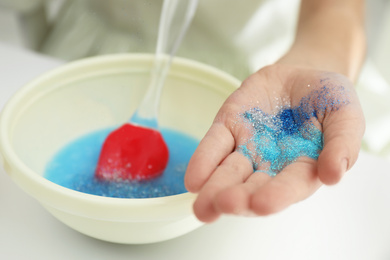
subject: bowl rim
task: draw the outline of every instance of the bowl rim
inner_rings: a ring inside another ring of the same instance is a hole
[[[33,197],[40,197],[39,201],[54,207],[53,200],[59,197],[70,199],[76,199],[82,202],[97,205],[103,205],[106,207],[113,208],[119,206],[147,207],[160,205],[173,202],[174,203],[182,201],[194,200],[196,195],[188,192],[169,196],[149,198],[118,198],[98,196],[76,191],[68,188],[63,187],[48,180],[36,173],[22,162],[12,147],[10,135],[11,129],[12,116],[17,109],[20,100],[24,97],[31,91],[38,87],[43,83],[67,73],[87,67],[96,66],[112,62],[134,62],[134,60],[145,62],[152,64],[154,54],[136,53],[128,53],[126,54],[113,54],[87,58],[69,62],[63,65],[48,71],[23,86],[8,100],[0,114],[0,158],[0,163],[2,162],[6,171],[11,177],[16,179],[17,184],[28,193],[33,193],[31,186],[42,189]],[[202,74],[206,74],[229,83],[236,88],[242,83],[240,81],[227,73],[209,65],[200,62],[179,57],[175,57],[172,62],[172,67],[177,68],[189,69]]]

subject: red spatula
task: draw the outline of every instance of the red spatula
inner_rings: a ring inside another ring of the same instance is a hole
[[[110,133],[103,144],[95,174],[96,178],[109,181],[130,180],[141,180],[153,178],[162,174],[168,162],[169,156],[168,148],[161,133],[158,130],[157,116],[159,108],[159,104],[162,88],[172,60],[191,21],[195,12],[198,0],[164,0],[160,20],[157,45],[150,83],[146,94],[139,107],[128,123]],[[167,52],[169,56],[165,55]]]

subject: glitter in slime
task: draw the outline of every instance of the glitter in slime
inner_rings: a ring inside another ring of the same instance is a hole
[[[260,170],[272,176],[274,176],[284,169],[283,168],[292,163],[302,156],[317,159],[323,147],[323,133],[312,123],[318,119],[323,117],[325,113],[338,110],[340,107],[349,103],[346,91],[342,86],[333,86],[329,87],[324,84],[320,89],[314,90],[306,96],[302,98],[299,105],[294,107],[286,106],[282,106],[274,113],[268,114],[257,107],[251,108],[240,115],[244,123],[251,128],[251,137],[243,144],[236,149],[251,161],[255,172],[261,166],[266,168]]]
[[[110,181],[100,180],[94,177],[95,170],[101,147],[106,137],[113,129],[106,129],[90,133],[75,140],[64,147],[55,155],[47,165],[44,177],[53,182],[67,188],[86,193],[101,196],[121,198],[146,198],[159,197],[179,194],[187,192],[184,186],[184,175],[189,160],[196,148],[199,142],[198,140],[180,132],[162,128],[161,132],[167,144],[170,151],[170,157],[166,168],[163,174],[155,178],[147,180],[132,180]]]

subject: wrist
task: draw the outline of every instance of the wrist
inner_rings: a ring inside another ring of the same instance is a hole
[[[326,7],[320,6],[323,8],[305,10],[305,8],[301,8],[301,14],[295,41],[290,50],[277,62],[280,63],[303,67],[320,70],[336,72],[346,76],[354,82],[357,78],[365,56],[366,42],[361,8],[354,10],[339,6],[334,6]],[[314,3],[322,2],[320,0]]]

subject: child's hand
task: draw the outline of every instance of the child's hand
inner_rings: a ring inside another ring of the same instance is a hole
[[[277,212],[296,202],[305,199],[318,189],[323,184],[333,184],[338,182],[343,175],[356,161],[365,127],[363,114],[352,83],[343,75],[277,64],[262,69],[248,78],[226,101],[218,113],[213,124],[195,152],[188,166],[185,182],[188,191],[200,194],[194,204],[194,212],[201,221],[212,222],[222,214],[253,215],[265,215]],[[293,120],[287,120],[283,111],[288,111]],[[305,152],[314,142],[313,151]],[[315,154],[321,152],[317,160]],[[273,144],[268,145],[271,139]],[[285,145],[287,141],[291,145]]]

